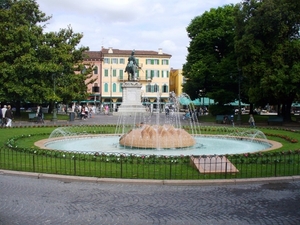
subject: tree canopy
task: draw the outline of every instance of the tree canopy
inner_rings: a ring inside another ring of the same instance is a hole
[[[182,89],[192,97],[197,97],[198,90],[205,88],[207,95],[222,105],[238,98],[237,81],[241,83],[241,99],[259,106],[263,106],[268,103],[281,106],[281,112],[285,119],[290,119],[291,103],[300,96],[300,44],[299,40],[300,30],[300,0],[245,0],[236,5],[226,5],[209,11],[193,19],[187,28],[188,35],[191,40],[188,49],[187,61],[183,68],[183,74],[188,80]]]
[[[87,91],[86,81],[92,74],[92,65],[83,65],[84,52],[89,49],[85,47],[76,48],[83,36],[81,33],[74,33],[71,27],[59,30],[58,32],[44,32],[45,24],[50,18],[40,11],[37,3],[33,0],[1,0],[0,5],[0,29],[1,33],[0,40],[0,82],[2,85],[0,92],[0,101],[5,101],[15,103],[17,108],[21,101],[26,101],[38,103],[63,101],[67,103],[74,99],[81,99],[86,97]]]
[[[187,63],[183,67],[183,74],[188,80],[184,86],[183,91],[190,95],[193,99],[199,95],[199,90],[205,90],[206,94],[220,104],[224,104],[233,101],[238,98],[238,71],[234,49],[234,5],[226,5],[226,6],[213,9],[193,19],[187,28],[188,35],[191,40],[188,49]]]
[[[299,40],[300,24],[300,13],[299,15],[300,3],[298,0],[270,0],[258,1],[252,0],[243,2],[237,6],[236,15],[236,44],[235,49],[238,56],[238,65],[243,68],[243,74],[248,80],[248,95],[251,102],[267,104],[266,103],[282,105],[282,113],[286,118],[290,117],[291,104],[299,93],[300,77],[300,44]]]

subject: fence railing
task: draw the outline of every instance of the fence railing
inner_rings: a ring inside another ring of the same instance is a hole
[[[110,154],[98,152],[90,153],[45,150],[14,148],[4,147],[0,149],[0,169],[53,174],[109,178],[146,179],[214,179],[247,178],[274,177],[300,175],[300,150],[282,152],[266,153],[259,153],[221,156],[215,155],[208,156],[204,155],[200,156],[170,156],[142,155]]]

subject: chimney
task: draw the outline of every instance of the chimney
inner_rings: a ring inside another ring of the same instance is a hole
[[[158,54],[163,54],[162,49],[163,48],[159,48],[158,50]]]

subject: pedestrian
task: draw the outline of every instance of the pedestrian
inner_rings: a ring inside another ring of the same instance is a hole
[[[254,118],[252,114],[251,113],[248,121],[250,125],[250,127],[255,127],[255,122]]]
[[[1,110],[2,114],[2,121],[1,125],[2,127],[6,125],[6,120],[5,115],[7,110],[7,106],[5,104]]]
[[[44,123],[43,116],[43,114],[42,109],[40,105],[38,105],[37,108],[36,116],[37,118],[37,123],[42,122],[40,123]]]
[[[7,109],[5,113],[6,125],[6,127],[11,127],[12,125],[13,113],[11,109],[11,106],[9,105],[8,104]]]
[[[0,123],[2,127],[3,116],[2,113],[1,104],[0,106],[0,110],[1,108],[0,113]]]
[[[109,111],[109,108],[107,104],[105,107],[105,115],[108,115]]]

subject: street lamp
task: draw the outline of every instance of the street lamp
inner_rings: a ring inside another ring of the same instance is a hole
[[[205,102],[204,104],[205,96],[205,87],[202,91],[202,89],[199,90],[199,94],[201,98],[202,96],[202,110],[204,116],[204,112]]]
[[[110,110],[112,113],[112,65],[110,68]]]
[[[241,69],[238,69],[238,116],[237,121],[240,126],[241,124],[241,80],[242,78],[241,73]]]

